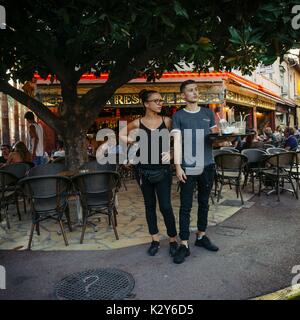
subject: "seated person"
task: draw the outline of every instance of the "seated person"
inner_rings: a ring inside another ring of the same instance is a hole
[[[298,147],[298,143],[297,139],[294,135],[294,129],[291,127],[287,127],[284,132],[285,134],[286,139],[284,147],[287,150],[292,151],[296,151]]]
[[[280,127],[282,126],[277,126],[275,132],[274,131],[274,136],[276,141],[276,145],[278,146],[283,142],[284,138],[284,133],[282,128]]]
[[[264,130],[263,136],[263,140],[265,143],[269,143],[273,144],[276,143],[276,139],[271,128],[272,127],[266,127]]]
[[[15,146],[13,152],[11,152],[9,156],[6,164],[9,164],[21,162],[32,162],[32,156],[31,154],[24,143],[21,141],[20,141],[15,144]]]
[[[254,148],[255,149],[259,149],[263,148],[264,144],[264,142],[259,138],[258,134],[254,129],[253,131],[253,135],[250,135],[246,137],[246,140],[244,144],[243,145],[242,149],[250,149]]]
[[[0,168],[4,165],[5,165],[9,157],[9,155],[11,151],[11,146],[8,144],[2,144],[1,147],[2,156],[0,156]]]
[[[54,159],[58,157],[65,157],[65,153],[63,141],[59,140],[58,139],[57,146],[57,150],[53,153],[53,157]]]

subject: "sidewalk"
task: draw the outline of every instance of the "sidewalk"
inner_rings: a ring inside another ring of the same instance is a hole
[[[300,264],[300,256],[299,252],[300,244],[300,223],[299,202],[289,194],[283,194],[280,203],[276,202],[276,196],[262,196],[250,200],[257,203],[249,209],[242,209],[234,215],[217,226],[209,226],[208,233],[210,237],[220,248],[219,252],[213,253],[194,247],[191,240],[191,255],[186,262],[180,265],[175,265],[167,253],[168,245],[166,241],[162,242],[159,254],[153,258],[146,255],[147,245],[143,244],[120,249],[96,251],[0,251],[0,264],[6,268],[7,274],[7,290],[0,290],[0,299],[55,299],[53,289],[56,283],[69,274],[94,268],[111,267],[120,269],[131,273],[135,279],[134,298],[139,300],[146,299],[156,300],[163,299],[249,299],[275,291],[290,286],[294,276],[291,272],[293,266]]]
[[[118,224],[118,232],[120,240],[116,240],[113,230],[108,224],[107,217],[102,215],[100,223],[95,216],[89,220],[95,222],[96,228],[88,226],[85,235],[84,243],[80,245],[80,237],[82,228],[78,226],[74,228],[72,233],[66,228],[66,233],[68,238],[69,246],[65,246],[58,224],[51,220],[47,220],[41,223],[41,232],[40,236],[34,234],[32,246],[32,251],[41,250],[45,251],[60,250],[108,250],[148,243],[150,239],[145,216],[144,202],[141,191],[134,179],[126,183],[127,187],[127,191],[122,187],[118,194],[118,208],[119,214],[117,218]],[[31,217],[22,213],[22,221],[18,221],[15,206],[10,206],[11,229],[5,231],[0,225],[0,250],[10,250],[15,249],[22,250],[26,249],[29,237],[29,232],[31,228]],[[211,204],[208,219],[208,223],[210,226],[218,224],[224,221],[238,211],[241,207],[241,203],[240,199],[236,199],[235,191],[226,186],[219,203]],[[178,225],[178,218],[180,201],[177,189],[176,179],[174,179],[172,189],[172,204]],[[162,238],[167,236],[166,229],[162,217],[157,206],[158,225]],[[71,221],[77,222],[75,199],[70,201],[70,207]],[[195,198],[192,213],[191,228],[196,229],[196,223],[197,199]],[[253,197],[253,193],[249,193],[249,187],[243,191],[245,202]],[[245,204],[250,206],[254,203],[251,200]],[[23,203],[20,202],[20,207],[23,211]],[[2,225],[5,227],[5,220]]]

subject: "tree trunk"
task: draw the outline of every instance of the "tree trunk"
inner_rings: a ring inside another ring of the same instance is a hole
[[[19,120],[19,105],[17,100],[14,100],[14,141],[16,142],[20,140]],[[14,84],[15,88],[17,88],[17,84],[15,82]]]
[[[9,144],[10,144],[10,136],[9,123],[9,119],[8,102],[7,95],[2,93],[1,109],[2,121],[2,143]]]
[[[73,127],[69,124],[67,131],[61,134],[64,143],[66,158],[66,165],[68,169],[76,172],[83,163],[88,161],[87,148],[86,136],[86,132],[77,127]]]

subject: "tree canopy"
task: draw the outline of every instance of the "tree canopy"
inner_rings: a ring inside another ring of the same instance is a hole
[[[54,0],[0,0],[0,4],[6,8],[7,28],[0,31],[0,90],[27,106],[60,134],[68,124],[81,122],[79,127],[82,134],[89,128],[106,102],[118,88],[132,79],[144,75],[151,81],[160,77],[164,71],[176,70],[182,63],[191,63],[196,70],[205,71],[212,67],[216,70],[240,69],[244,73],[251,73],[258,63],[271,64],[279,56],[283,56],[289,49],[299,45],[299,32],[292,28],[292,7],[297,4],[296,0],[243,1],[239,0],[104,0],[66,0],[62,2]],[[23,81],[30,80],[35,73],[45,78],[49,75],[59,81],[62,89],[63,105],[59,116],[54,115],[42,103],[9,85],[8,79]],[[90,72],[99,75],[104,72],[109,72],[109,78],[104,85],[92,89],[80,98],[77,94],[77,84],[83,74]],[[82,122],[83,114],[86,121]]]

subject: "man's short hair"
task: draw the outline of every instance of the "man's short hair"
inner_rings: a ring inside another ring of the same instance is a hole
[[[27,121],[28,120],[34,121],[34,116],[33,112],[29,111],[25,113],[24,117]]]
[[[183,82],[180,86],[180,92],[183,93],[185,89],[186,86],[192,84],[196,84],[196,83],[195,81],[190,79],[191,80],[187,80]]]

